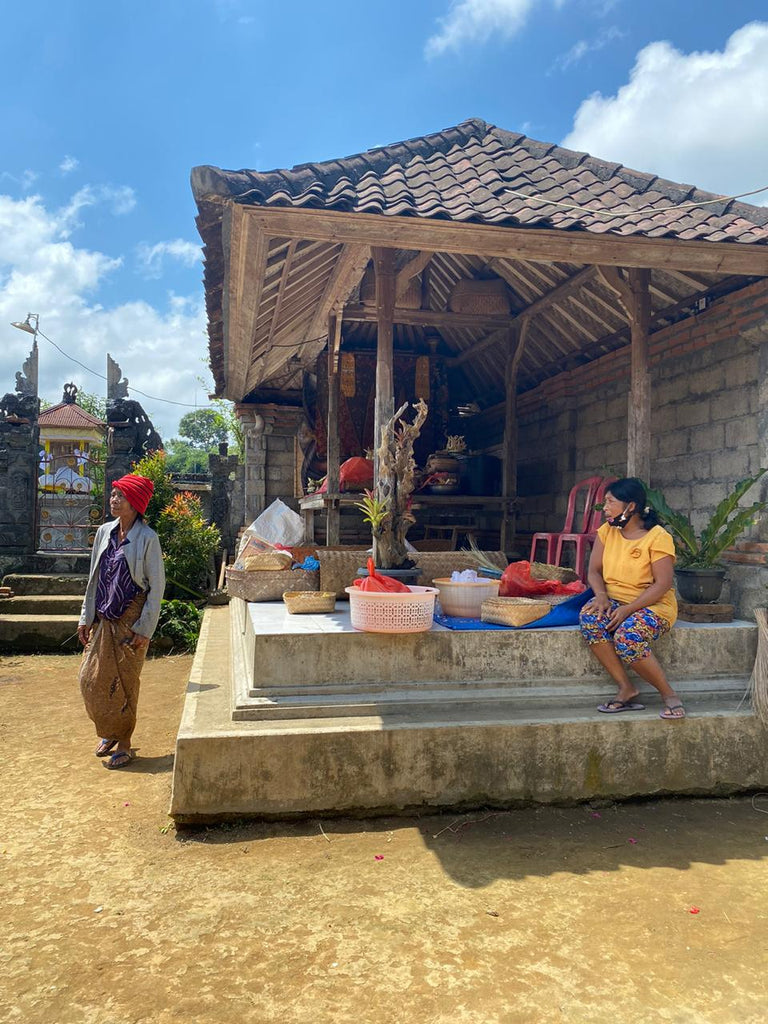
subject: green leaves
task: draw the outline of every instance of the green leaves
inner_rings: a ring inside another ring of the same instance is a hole
[[[749,507],[739,507],[739,502],[744,495],[768,470],[762,468],[757,474],[739,481],[731,492],[718,504],[709,521],[698,538],[688,517],[671,509],[660,491],[646,487],[648,501],[656,511],[662,523],[668,527],[674,538],[678,556],[677,565],[682,568],[706,568],[716,566],[723,551],[732,546],[741,534],[758,519],[768,502],[756,501]]]

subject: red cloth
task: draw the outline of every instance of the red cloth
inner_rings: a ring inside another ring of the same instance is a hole
[[[343,462],[339,469],[339,492],[354,491],[362,491],[373,488],[373,461],[360,457],[352,457]],[[327,476],[318,489],[316,493],[327,493]]]
[[[567,584],[554,580],[539,580],[530,576],[530,561],[518,561],[508,565],[502,575],[499,591],[499,597],[532,597],[549,594],[562,595],[573,595],[581,593],[586,589],[585,585],[579,580]]]
[[[111,486],[122,493],[133,508],[140,514],[144,514],[154,491],[154,483],[149,479],[136,474],[128,474],[114,481]]]
[[[410,588],[394,578],[378,574],[376,571],[373,558],[369,558],[367,564],[369,575],[365,577],[358,577],[353,582],[353,586],[357,587],[364,592],[387,592],[391,593],[410,592]]]

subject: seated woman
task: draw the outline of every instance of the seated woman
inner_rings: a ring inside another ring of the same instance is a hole
[[[611,484],[605,498],[604,514],[607,521],[599,528],[589,564],[588,581],[595,595],[583,608],[580,617],[581,631],[593,654],[619,687],[616,698],[597,707],[603,713],[644,710],[644,705],[635,701],[639,692],[626,672],[630,668],[659,691],[665,706],[659,717],[669,721],[686,717],[682,702],[669,684],[663,670],[649,646],[672,627],[677,617],[677,604],[673,585],[674,545],[671,535],[659,525],[656,513],[647,505],[644,487],[637,478],[624,478]]]

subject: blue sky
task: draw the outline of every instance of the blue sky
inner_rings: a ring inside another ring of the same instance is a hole
[[[31,2],[4,9],[5,48],[0,73],[0,389],[9,390],[28,349],[28,337],[6,325],[32,311],[40,314],[42,330],[64,350],[103,374],[107,350],[117,358],[133,386],[159,398],[204,406],[207,392],[194,378],[206,374],[203,295],[189,171],[196,164],[265,169],[340,156],[444,128],[471,116],[727,194],[768,185],[768,14],[764,0],[731,3],[678,0],[405,0],[278,4],[261,0],[195,0]],[[41,340],[41,394],[56,401],[66,380],[102,394],[104,385]],[[172,437],[185,407],[143,400],[164,438]]]

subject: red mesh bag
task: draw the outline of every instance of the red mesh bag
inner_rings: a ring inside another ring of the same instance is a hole
[[[518,561],[508,565],[502,574],[499,592],[499,597],[532,597],[542,595],[573,595],[581,593],[586,589],[584,584],[578,580],[567,584],[554,580],[541,580],[532,578],[530,572],[530,561]]]
[[[410,592],[409,587],[394,578],[378,574],[376,571],[373,558],[369,558],[367,564],[368,571],[369,575],[365,577],[358,577],[353,581],[353,585],[363,591],[368,592],[387,592],[391,593]]]

